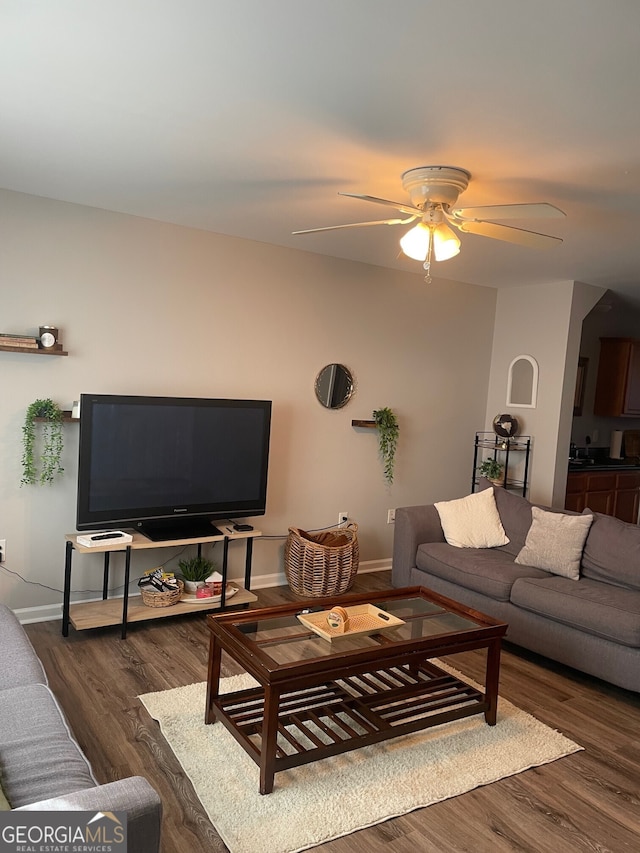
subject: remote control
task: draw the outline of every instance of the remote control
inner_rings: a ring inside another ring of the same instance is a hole
[[[116,533],[105,533],[91,536],[91,541],[98,541],[116,538],[121,538],[123,533],[114,532]]]

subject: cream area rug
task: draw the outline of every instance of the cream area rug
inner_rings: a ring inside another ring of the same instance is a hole
[[[159,722],[161,731],[189,777],[208,816],[231,853],[294,853],[459,794],[576,752],[583,748],[500,697],[497,726],[487,726],[482,714],[277,773],[273,794],[259,795],[259,769],[221,723],[203,725],[207,685],[200,683],[185,687],[139,696],[150,715]],[[221,679],[221,692],[230,692],[256,685],[249,675]]]

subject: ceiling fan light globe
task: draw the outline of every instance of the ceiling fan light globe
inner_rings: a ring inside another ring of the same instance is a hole
[[[431,231],[429,227],[420,222],[408,231],[400,240],[400,245],[402,250],[405,255],[412,259],[423,262],[425,261],[428,253],[431,236]]]
[[[435,228],[433,234],[433,250],[436,261],[443,261],[454,257],[459,254],[461,243],[454,231],[443,223]]]

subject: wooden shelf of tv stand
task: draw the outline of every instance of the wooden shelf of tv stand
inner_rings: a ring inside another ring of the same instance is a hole
[[[71,623],[76,631],[120,625],[122,621],[122,598],[114,598],[98,601],[72,604],[69,611]],[[174,617],[189,613],[200,612],[209,612],[220,609],[219,604],[207,604],[181,600],[177,604],[166,607],[149,607],[144,604],[140,595],[129,596],[128,605],[127,624],[169,617]],[[225,610],[257,601],[256,595],[241,587],[235,595],[225,603]]]
[[[111,540],[105,540],[105,544],[96,546],[85,546],[77,542],[78,534],[67,534],[64,540],[72,542],[74,550],[82,554],[113,552],[125,552],[128,546],[133,550],[150,549],[221,542],[226,538],[230,541],[234,541],[262,537],[262,532],[258,530],[244,532],[224,533],[194,538],[187,538],[167,540],[152,540],[137,531],[123,528],[124,532],[131,534],[133,538],[132,543],[118,543]]]

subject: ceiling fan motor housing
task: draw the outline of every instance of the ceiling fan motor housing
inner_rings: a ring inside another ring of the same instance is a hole
[[[461,168],[448,166],[425,166],[408,170],[402,174],[403,187],[408,192],[413,205],[422,209],[428,204],[442,204],[450,207],[455,204],[460,193],[467,188],[471,176],[469,172]]]

